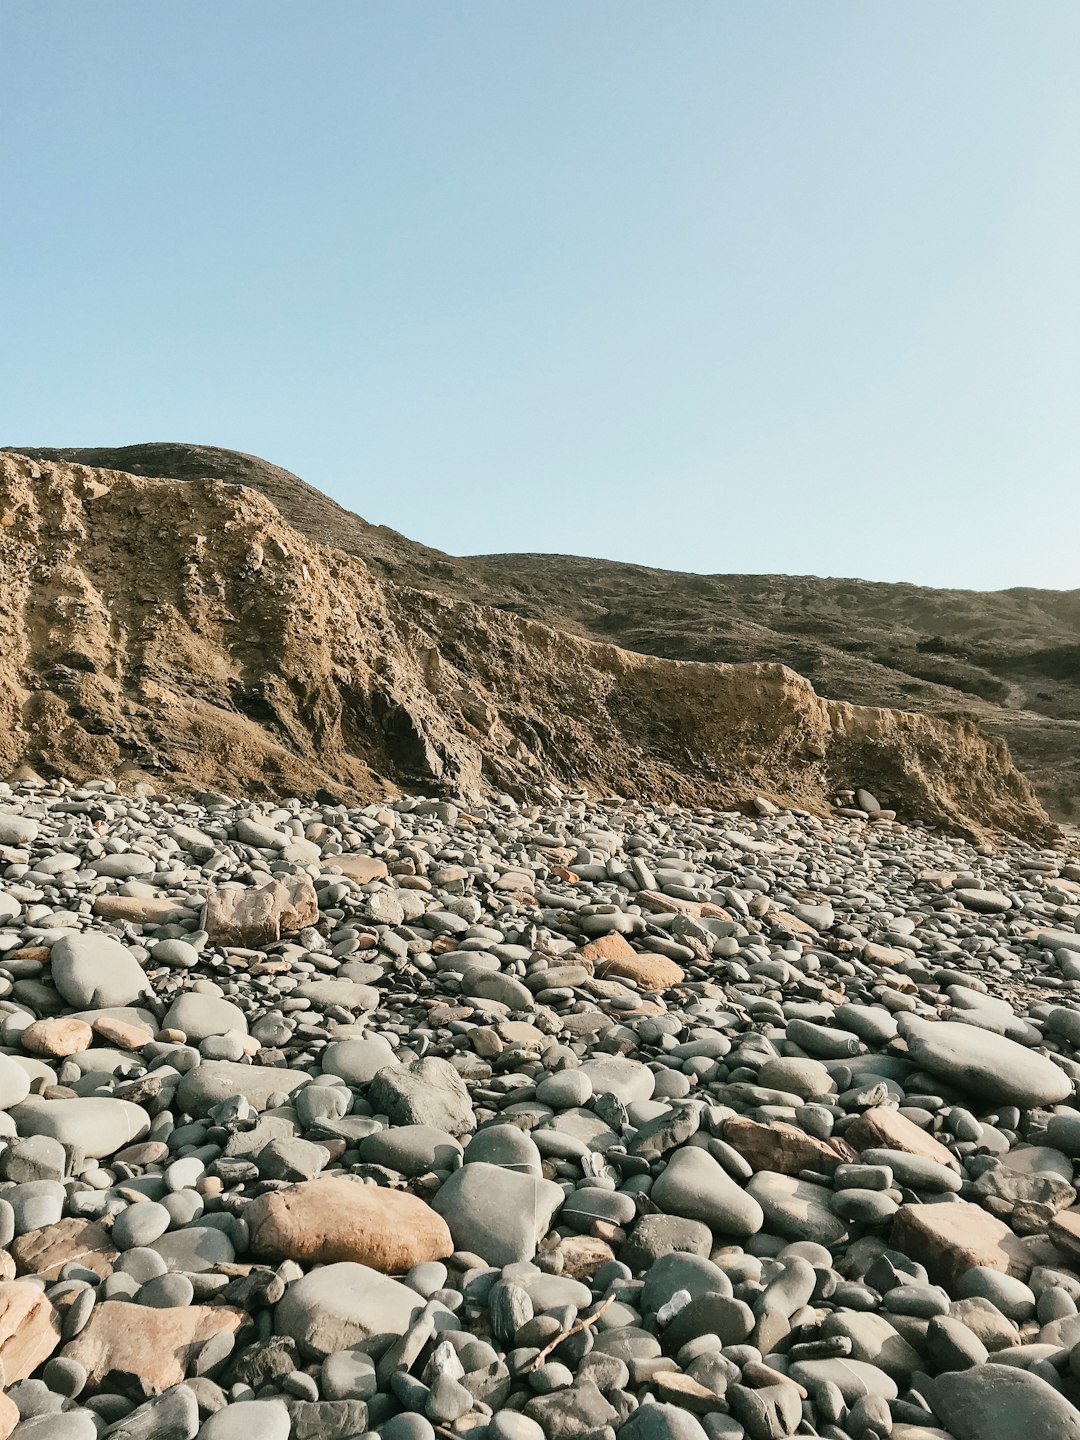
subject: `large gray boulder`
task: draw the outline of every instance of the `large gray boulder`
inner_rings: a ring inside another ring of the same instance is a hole
[[[473,1252],[496,1267],[534,1259],[539,1241],[544,1237],[564,1199],[562,1188],[553,1182],[481,1161],[462,1166],[443,1184],[431,1204],[446,1221],[458,1249]]]
[[[139,998],[151,993],[151,986],[140,964],[126,948],[111,938],[98,934],[72,934],[61,938],[51,947],[51,977],[66,1003],[79,1010],[130,1005]]]
[[[358,1345],[377,1336],[404,1334],[426,1304],[417,1292],[369,1267],[349,1261],[320,1266],[289,1286],[274,1313],[275,1333],[293,1338],[305,1355],[320,1358]]]
[[[1065,1072],[1046,1057],[1010,1039],[975,1026],[955,1021],[930,1021],[906,1015],[900,1021],[900,1031],[908,1046],[909,1057],[916,1066],[987,1102],[1013,1104],[1023,1109],[1063,1103],[1073,1092],[1073,1084]]]
[[[385,1113],[393,1125],[425,1125],[458,1136],[475,1130],[475,1118],[469,1093],[459,1073],[448,1061],[435,1057],[418,1060],[406,1066],[389,1066],[379,1071],[371,1082],[367,1097],[376,1113]]]

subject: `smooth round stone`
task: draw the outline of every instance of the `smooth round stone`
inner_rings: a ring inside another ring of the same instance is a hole
[[[834,1092],[836,1087],[826,1066],[819,1061],[801,1058],[783,1058],[767,1061],[758,1072],[758,1083],[764,1087],[794,1094],[805,1100],[815,1100]]]
[[[379,1434],[383,1440],[435,1440],[435,1428],[422,1414],[405,1412],[394,1415],[380,1426]]]
[[[612,1094],[625,1104],[651,1099],[654,1089],[654,1073],[644,1064],[619,1056],[605,1057],[589,1060],[579,1068],[590,1081],[595,1095]]]
[[[1046,1127],[1046,1139],[1049,1145],[1074,1159],[1080,1158],[1080,1112],[1071,1110],[1067,1112],[1054,1114],[1049,1117]]]
[[[16,1234],[21,1235],[58,1223],[62,1217],[66,1193],[64,1186],[57,1181],[39,1180],[18,1184],[5,1192],[5,1197],[13,1209]]]
[[[96,1418],[89,1410],[76,1409],[60,1414],[48,1414],[22,1420],[19,1424],[15,1433],[18,1440],[97,1440],[98,1432]]]
[[[193,1155],[173,1162],[165,1171],[165,1179],[169,1190],[173,1193],[194,1187],[205,1173],[205,1167],[202,1161]]]
[[[277,1399],[235,1401],[205,1419],[198,1432],[198,1440],[289,1440],[292,1424],[289,1411],[284,1401]]]
[[[479,1161],[527,1174],[542,1176],[541,1156],[535,1144],[527,1133],[512,1125],[493,1125],[477,1131],[467,1144],[464,1153],[464,1164],[470,1164]]]
[[[323,1363],[320,1381],[320,1391],[324,1399],[354,1399],[365,1400],[375,1393],[378,1388],[374,1361],[361,1349],[350,1349],[336,1352],[328,1356]]]
[[[161,1028],[179,1030],[185,1033],[189,1042],[194,1044],[213,1036],[220,1036],[230,1031],[246,1035],[248,1027],[244,1012],[236,1005],[222,998],[190,990],[177,998],[165,1014]]]
[[[154,965],[166,965],[178,968],[189,969],[198,965],[200,957],[199,952],[193,945],[176,938],[161,940],[152,949],[152,961]]]
[[[78,1010],[129,1005],[150,991],[150,984],[144,971],[134,955],[117,941],[98,933],[65,935],[51,947],[50,965],[53,982],[67,1004]]]
[[[590,1186],[583,1186],[568,1196],[560,1213],[560,1223],[571,1224],[587,1230],[596,1219],[620,1226],[628,1226],[636,1218],[637,1208],[632,1196],[616,1191],[609,1191]]]
[[[362,1138],[358,1146],[361,1157],[365,1162],[381,1165],[410,1177],[427,1173],[433,1170],[456,1170],[461,1163],[463,1151],[460,1141],[446,1131],[423,1125],[389,1127]]]
[[[694,1299],[711,1292],[729,1297],[733,1294],[731,1281],[721,1268],[703,1255],[673,1251],[659,1257],[648,1270],[641,1293],[641,1303],[645,1313],[656,1313],[680,1291],[685,1291]]]
[[[1069,1077],[1052,1061],[1010,1039],[969,1024],[953,1021],[929,1021],[905,1015],[899,1024],[913,1064],[990,1103],[1002,1102],[1026,1109],[1063,1103],[1074,1093]]]
[[[221,1230],[208,1225],[192,1225],[183,1229],[172,1231],[149,1246],[165,1261],[169,1270],[197,1274],[212,1270],[222,1264],[231,1264],[235,1259],[235,1248],[228,1236]]]
[[[562,1188],[548,1180],[476,1161],[454,1172],[437,1193],[431,1205],[446,1220],[457,1247],[474,1253],[495,1267],[532,1259],[564,1198]]]
[[[721,1233],[744,1237],[758,1233],[764,1221],[763,1209],[748,1189],[741,1188],[707,1152],[695,1146],[684,1146],[671,1155],[664,1170],[652,1185],[651,1198],[663,1212],[702,1222]]]
[[[898,1202],[889,1195],[880,1191],[855,1188],[849,1188],[837,1192],[833,1195],[832,1206],[835,1214],[843,1220],[871,1224],[882,1224],[889,1220],[899,1208]]]
[[[171,1223],[169,1212],[161,1205],[150,1201],[130,1205],[115,1217],[111,1233],[114,1245],[122,1251],[148,1246],[165,1234]]]
[[[973,1267],[961,1274],[955,1291],[959,1298],[979,1297],[988,1300],[1008,1319],[1021,1322],[1031,1317],[1035,1312],[1036,1298],[1031,1289],[1020,1280],[988,1267]]]
[[[405,1283],[426,1298],[445,1287],[448,1279],[447,1267],[439,1261],[428,1261],[414,1266],[405,1277]]]
[[[30,1077],[26,1069],[9,1056],[0,1054],[0,1111],[6,1111],[26,1099],[30,1090]]]
[[[134,1247],[121,1253],[113,1267],[113,1274],[125,1274],[138,1286],[155,1277],[167,1273],[166,1263],[156,1251],[142,1247]]]
[[[87,1382],[87,1372],[85,1366],[75,1359],[56,1356],[47,1363],[42,1372],[42,1378],[51,1391],[68,1399],[74,1398],[81,1393]]]
[[[835,1385],[850,1406],[864,1396],[876,1396],[886,1400],[895,1400],[898,1395],[897,1383],[876,1365],[850,1358],[803,1361],[793,1362],[786,1371],[791,1379],[813,1393],[818,1387],[827,1384]]]
[[[707,1435],[699,1420],[685,1410],[677,1406],[661,1403],[643,1404],[625,1420],[618,1431],[623,1440],[707,1440]]]
[[[747,1182],[746,1191],[756,1202],[763,1213],[765,1228],[788,1239],[807,1240],[830,1248],[843,1240],[847,1232],[846,1223],[832,1211],[833,1192],[819,1185],[775,1172],[759,1171]]]
[[[1037,1375],[1015,1366],[992,1363],[940,1375],[926,1384],[925,1394],[937,1417],[956,1440],[1014,1440],[1020,1436],[1044,1436],[1059,1440],[1080,1440],[1080,1412],[1055,1388]]]
[[[489,1440],[545,1440],[545,1432],[538,1422],[523,1414],[510,1410],[499,1410],[493,1416],[489,1426]]]
[[[588,1075],[579,1068],[561,1071],[543,1080],[536,1088],[536,1100],[556,1111],[584,1105],[591,1097],[593,1093],[592,1083]]]
[[[320,1064],[323,1074],[335,1076],[355,1087],[368,1084],[380,1070],[389,1066],[400,1067],[400,1060],[395,1050],[383,1036],[373,1034],[364,1037],[333,1042],[326,1047],[320,1058]]]
[[[31,1096],[10,1110],[20,1135],[46,1135],[82,1152],[89,1159],[103,1158],[145,1136],[150,1129],[150,1117],[140,1106],[124,1100],[98,1096],[51,1100]]]
[[[303,1354],[320,1359],[339,1350],[351,1348],[376,1335],[403,1335],[426,1303],[410,1288],[357,1263],[340,1262],[318,1267],[290,1285],[274,1310],[274,1332],[295,1339]]]
[[[186,1274],[168,1273],[145,1282],[135,1296],[137,1303],[155,1308],[172,1308],[191,1304],[194,1296],[194,1288],[191,1281]]]

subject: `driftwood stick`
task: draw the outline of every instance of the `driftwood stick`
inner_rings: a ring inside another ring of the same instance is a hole
[[[616,1296],[612,1293],[605,1298],[591,1316],[577,1320],[573,1326],[556,1336],[545,1346],[541,1349],[525,1373],[530,1373],[540,1367],[544,1362],[549,1354],[568,1338],[592,1326],[613,1302]]]

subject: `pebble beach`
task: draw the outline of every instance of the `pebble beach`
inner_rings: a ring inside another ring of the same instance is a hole
[[[261,805],[206,791],[183,797],[36,780],[0,786],[0,1430],[16,1440],[359,1440],[779,1440],[798,1434],[840,1440],[1080,1438],[1080,1110],[1080,862],[1066,845],[978,844],[896,819],[865,791],[843,795],[829,819],[759,800],[750,815],[549,793],[535,806],[407,798],[361,809],[291,800]]]

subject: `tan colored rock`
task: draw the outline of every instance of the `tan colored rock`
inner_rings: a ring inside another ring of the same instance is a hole
[[[593,969],[596,977],[626,979],[649,991],[660,990],[682,982],[685,973],[678,965],[660,954],[635,952],[622,935],[615,932],[589,942],[578,951],[578,960]]]
[[[888,1148],[920,1156],[957,1170],[957,1160],[947,1148],[895,1109],[884,1107],[876,1107],[866,1111],[845,1131],[844,1138],[856,1151],[877,1148]]]
[[[868,942],[860,953],[860,959],[867,964],[892,968],[909,963],[912,957],[912,952],[896,947]]]
[[[447,1223],[425,1203],[407,1192],[378,1188],[344,1176],[331,1176],[258,1196],[244,1211],[253,1254],[272,1260],[292,1259],[305,1264],[354,1261],[386,1274],[402,1273],[418,1263],[447,1258],[455,1248]]]
[[[781,1122],[762,1124],[741,1116],[725,1122],[722,1139],[745,1158],[755,1171],[764,1170],[797,1176],[805,1169],[831,1174],[840,1163],[856,1157],[840,1140],[828,1142],[817,1139],[791,1125]]]
[[[11,1255],[8,1251],[4,1250],[0,1252],[0,1281],[12,1280],[16,1278],[16,1270],[15,1263]]]
[[[26,1280],[13,1280],[0,1283],[0,1361],[7,1384],[29,1377],[53,1353],[60,1341],[59,1317],[53,1305],[38,1286]]]
[[[340,869],[343,876],[359,884],[366,884],[378,879],[383,879],[389,877],[389,870],[384,860],[362,853],[351,853],[338,855],[326,856],[323,861],[323,869]]]
[[[602,1239],[584,1235],[573,1235],[562,1238],[557,1248],[563,1260],[562,1275],[588,1283],[600,1267],[615,1259],[614,1250]]]
[[[6,1393],[0,1395],[0,1440],[8,1440],[15,1427],[19,1423],[21,1416],[17,1406]]]
[[[964,1271],[977,1266],[990,1268],[1022,1280],[1030,1273],[1031,1263],[1027,1250],[1007,1225],[977,1205],[964,1201],[945,1203],[902,1206],[894,1218],[890,1239],[891,1246],[927,1268],[931,1282],[952,1290]]]
[[[245,1319],[243,1311],[225,1306],[182,1306],[160,1309],[110,1299],[95,1306],[84,1330],[62,1352],[86,1367],[88,1375],[87,1387],[91,1392],[108,1387],[136,1397],[155,1395],[183,1381],[193,1359],[206,1340],[223,1331],[235,1334]]]
[[[97,1037],[115,1048],[128,1051],[137,1051],[153,1040],[154,1036],[152,1031],[145,1027],[113,1017],[102,1016],[94,1020],[91,1028]]]
[[[201,922],[211,944],[224,947],[257,949],[276,942],[284,935],[293,934],[317,922],[318,916],[317,898],[311,878],[306,873],[276,879],[258,888],[229,885],[211,888],[208,893]]]
[[[56,1279],[64,1264],[75,1263],[104,1278],[110,1274],[119,1253],[106,1230],[96,1222],[70,1217],[48,1226],[28,1232],[12,1241],[10,1251],[19,1275],[38,1274],[51,1281]]]
[[[102,918],[116,920],[126,920],[136,924],[163,924],[173,917],[183,916],[188,913],[187,907],[180,901],[166,897],[153,897],[110,895],[99,895],[94,898],[92,908],[94,913]]]
[[[92,1027],[85,1022],[69,1016],[43,1019],[33,1023],[21,1032],[20,1038],[23,1048],[31,1054],[60,1058],[82,1052],[90,1048],[94,1037]]]
[[[1053,1244],[1071,1259],[1074,1264],[1080,1259],[1080,1207],[1074,1207],[1056,1214],[1050,1224],[1048,1234]]]

